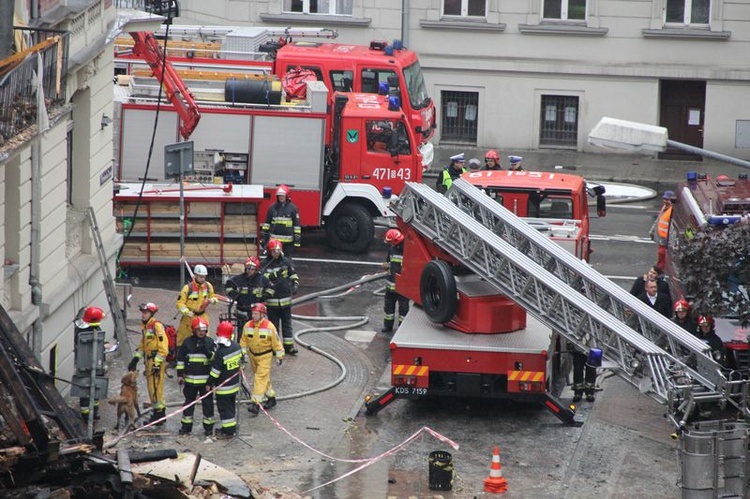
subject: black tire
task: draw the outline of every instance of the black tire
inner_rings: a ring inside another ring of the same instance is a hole
[[[353,203],[345,203],[336,208],[326,222],[326,231],[331,247],[353,253],[360,253],[366,250],[374,238],[374,223],[373,218],[369,211],[362,205]]]
[[[433,260],[426,264],[421,274],[420,281],[420,297],[423,308],[429,319],[433,322],[442,324],[451,320],[455,314],[458,304],[458,298],[456,282],[449,263],[439,260]]]

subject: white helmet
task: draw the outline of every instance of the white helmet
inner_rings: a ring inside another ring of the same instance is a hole
[[[194,266],[194,274],[198,276],[202,276],[204,277],[208,275],[207,269],[204,265],[200,264]]]

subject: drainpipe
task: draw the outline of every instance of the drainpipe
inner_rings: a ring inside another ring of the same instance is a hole
[[[41,149],[40,144],[41,136],[34,141],[31,147],[31,202],[30,267],[29,284],[31,288],[31,299],[33,306],[42,307],[42,288],[39,279],[40,257],[41,192]],[[37,359],[41,361],[42,339],[42,312],[41,307],[32,328],[31,348]]]
[[[407,48],[409,47],[409,0],[402,0],[402,15],[401,36],[401,40],[404,47]]]

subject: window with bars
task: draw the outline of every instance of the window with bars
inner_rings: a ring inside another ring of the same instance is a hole
[[[479,96],[478,92],[441,91],[441,140],[451,142],[476,143],[477,139],[478,119],[478,102]]]
[[[540,146],[561,146],[565,147],[569,146],[576,147],[578,139],[578,120],[579,98],[576,96],[543,95],[541,99],[541,115]]]

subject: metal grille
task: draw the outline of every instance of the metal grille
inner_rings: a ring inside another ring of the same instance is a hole
[[[476,144],[477,138],[478,108],[478,92],[441,91],[441,98],[442,107],[441,136],[442,141],[470,143]]]
[[[543,95],[541,105],[541,115],[540,146],[553,146],[576,147],[578,138],[578,118],[579,98],[576,96],[565,96]]]

